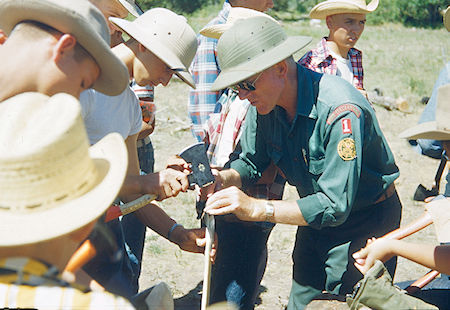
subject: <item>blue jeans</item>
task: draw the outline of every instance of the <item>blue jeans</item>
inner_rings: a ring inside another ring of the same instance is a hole
[[[148,144],[144,144],[143,143],[143,139],[139,140],[143,145],[139,146],[138,146],[137,150],[139,161],[141,171],[142,171],[146,174],[153,173],[154,171],[154,149],[151,141],[149,137],[147,137],[148,141],[149,141]]]
[[[267,262],[267,241],[274,224],[242,222],[229,222],[224,220],[220,216],[216,216],[216,231],[218,235],[219,246],[217,252],[216,261],[212,268],[211,289],[210,302],[214,303],[222,301],[226,301],[234,303],[241,309],[253,309],[258,292],[259,286],[265,270]]]

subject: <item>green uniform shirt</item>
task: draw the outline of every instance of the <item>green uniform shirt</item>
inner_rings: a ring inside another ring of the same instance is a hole
[[[400,175],[390,149],[381,131],[373,109],[366,99],[350,84],[339,77],[313,72],[298,65],[297,70],[298,83],[297,114],[292,123],[288,121],[285,110],[277,105],[268,115],[258,115],[254,107],[249,110],[245,124],[246,128],[241,139],[242,152],[239,158],[231,163],[231,167],[239,172],[244,188],[257,181],[261,174],[272,160],[282,170],[290,184],[296,187],[301,198],[297,202],[305,219],[311,227],[319,229],[323,227],[334,227],[343,224],[351,213],[371,206],[394,180]]]

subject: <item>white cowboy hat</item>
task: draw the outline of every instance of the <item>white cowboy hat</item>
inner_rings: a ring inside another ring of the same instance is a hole
[[[102,215],[114,200],[120,189],[126,173],[127,165],[127,151],[122,137],[116,133],[109,134],[90,148],[81,113],[81,107],[77,99],[68,94],[60,93],[51,97],[38,93],[23,93],[4,101],[0,106],[0,247],[23,245],[49,240],[69,233],[93,221]]]
[[[442,141],[446,140],[450,140],[450,84],[446,84],[438,88],[437,98],[436,115],[436,120],[419,124],[402,132],[400,135],[401,138],[412,139],[430,139]]]
[[[311,37],[297,36],[288,37],[280,25],[272,19],[265,16],[257,16],[238,20],[220,37],[217,47],[218,61],[221,71],[211,88],[212,92],[224,89],[248,78],[270,67],[287,58],[311,42]]]
[[[117,0],[129,13],[136,17],[138,17],[143,13],[140,7],[136,4],[135,0]]]
[[[219,39],[222,34],[227,30],[234,24],[236,20],[257,16],[265,16],[274,20],[273,18],[266,14],[259,11],[247,8],[241,7],[232,7],[227,18],[226,23],[220,24],[216,24],[202,28],[200,31],[200,34],[205,35],[203,36]]]
[[[188,69],[195,55],[197,48],[197,39],[194,31],[187,22],[186,18],[167,9],[163,8],[155,8],[149,10],[131,22],[127,20],[113,17],[109,17],[110,21],[116,25],[129,35],[138,41],[159,58],[171,69],[186,83],[195,89],[195,84],[192,77],[188,71]]]
[[[348,13],[367,14],[373,12],[378,6],[379,0],[373,0],[366,6],[366,0],[328,0],[323,2],[319,3],[311,9],[309,16],[313,19],[326,19],[326,17],[331,15],[338,14]]]
[[[71,34],[76,38],[78,42],[94,59],[99,66],[101,71],[99,77],[94,84],[93,88],[107,95],[111,96],[120,94],[128,84],[129,80],[129,76],[128,71],[123,62],[113,54],[109,46],[110,40],[109,28],[103,15],[95,6],[88,1],[70,0],[2,0],[0,3],[0,27],[8,36],[16,24],[28,20],[36,21],[47,25],[63,33]]]

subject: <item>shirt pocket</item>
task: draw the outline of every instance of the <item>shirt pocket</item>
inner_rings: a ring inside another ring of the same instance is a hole
[[[313,175],[318,176],[322,174],[324,170],[325,161],[325,157],[318,158],[318,159],[310,157],[309,162],[309,172]]]

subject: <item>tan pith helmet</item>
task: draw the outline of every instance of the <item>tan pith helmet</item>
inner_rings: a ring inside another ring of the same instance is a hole
[[[223,33],[218,42],[217,48],[218,60],[221,71],[211,88],[212,91],[222,90],[248,78],[270,67],[287,58],[311,42],[311,37],[299,36],[294,36],[288,37],[283,29],[277,22],[270,18],[263,16],[257,16],[236,21],[232,27]]]
[[[122,185],[127,169],[127,150],[122,137],[116,133],[109,134],[97,143],[90,147],[81,112],[79,101],[71,95],[60,93],[51,97],[38,93],[23,93],[4,101],[0,106],[0,247],[24,245],[49,240],[72,232],[90,223],[100,217],[115,199]]]
[[[329,0],[319,3],[311,9],[309,16],[313,19],[324,19],[328,16],[336,14],[352,13],[361,14],[367,14],[375,11],[379,4],[379,0],[373,0],[368,4],[366,4],[366,0]]]
[[[131,22],[127,20],[113,17],[110,17],[110,21],[139,42],[159,58],[185,82],[190,86],[195,88],[195,84],[191,75],[188,70],[197,50],[197,41],[195,32],[187,22],[186,18],[167,9],[163,8],[154,8],[149,10]]]
[[[92,56],[100,68],[100,74],[98,78],[94,83],[93,88],[107,95],[111,96],[120,94],[128,84],[129,80],[129,73],[124,63],[111,52],[110,45],[110,34],[108,26],[104,17],[100,11],[92,4],[88,1],[68,0],[2,0],[0,3],[0,27],[8,36],[16,24],[28,20],[39,22],[47,25],[63,33],[72,34],[80,45]]]

